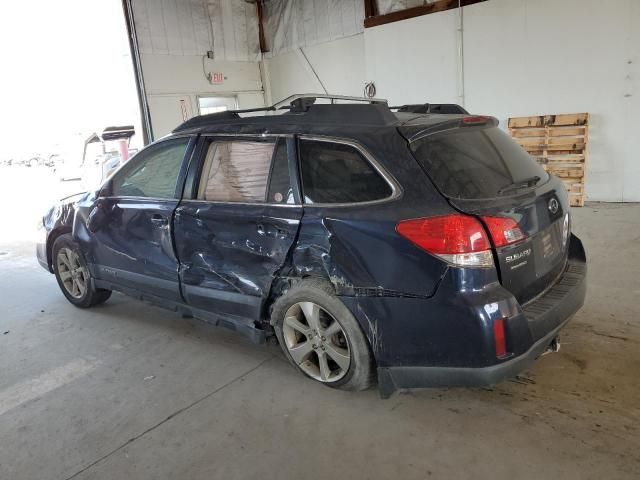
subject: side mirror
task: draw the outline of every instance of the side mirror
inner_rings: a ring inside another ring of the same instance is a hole
[[[99,197],[108,197],[112,196],[113,188],[111,179],[110,179],[105,182],[104,182],[99,191],[98,194]]]
[[[109,201],[103,198],[98,198],[96,202],[87,219],[87,228],[91,233],[95,233],[101,229],[108,221],[109,216],[109,212],[112,207]]]

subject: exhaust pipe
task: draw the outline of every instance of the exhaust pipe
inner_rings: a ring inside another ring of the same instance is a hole
[[[547,348],[543,353],[541,356],[546,354],[558,352],[560,349],[561,345],[559,340],[559,336],[556,336],[550,343]]]

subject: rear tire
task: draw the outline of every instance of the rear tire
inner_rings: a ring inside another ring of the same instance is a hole
[[[54,242],[52,250],[52,260],[55,277],[62,292],[70,303],[80,308],[88,308],[106,302],[112,294],[111,290],[103,289],[96,289],[85,259],[79,247],[70,234],[62,234]]]
[[[309,279],[296,284],[276,301],[272,310],[271,321],[282,350],[289,361],[303,374],[331,388],[355,391],[365,390],[372,385],[375,374],[375,366],[368,342],[357,321],[343,303],[337,298],[331,285],[323,280]]]

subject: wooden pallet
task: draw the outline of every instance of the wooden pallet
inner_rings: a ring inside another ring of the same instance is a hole
[[[508,126],[512,137],[550,173],[560,177],[566,185],[572,206],[584,206],[584,180],[585,176],[588,140],[589,116],[588,112],[578,114],[568,114],[509,118]]]

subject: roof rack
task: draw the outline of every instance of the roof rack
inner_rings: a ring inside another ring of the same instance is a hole
[[[412,104],[388,107],[392,110],[396,110],[399,112],[408,113],[425,114],[429,113],[434,114],[469,114],[469,112],[461,106],[456,104],[434,104],[427,103],[423,104]]]
[[[216,113],[196,116],[186,121],[172,131],[177,132],[206,125],[214,121],[230,120],[240,118],[240,114],[283,110],[287,110],[292,113],[302,113],[307,112],[312,105],[314,105],[317,99],[329,99],[333,105],[336,101],[360,102],[375,105],[388,107],[386,99],[360,97],[339,95],[309,93],[305,94],[296,94],[288,97],[270,106],[235,110],[228,110]]]
[[[380,104],[387,105],[387,100],[385,99],[350,96],[325,94],[308,93],[306,94],[298,94],[292,95],[270,106],[239,110],[232,110],[231,113],[248,113],[264,111],[275,111],[284,109],[292,111],[306,111],[310,106],[314,104],[317,99],[330,99],[332,104],[337,100],[340,101],[363,102],[371,104]]]
[[[326,94],[307,93],[292,95],[270,106],[236,110],[230,110],[193,117],[174,129],[173,133],[206,126],[211,124],[241,119],[240,114],[262,112],[272,112],[285,110],[292,114],[306,114],[296,117],[296,122],[314,123],[318,122],[331,123],[347,123],[354,121],[372,125],[388,125],[398,121],[392,110],[409,113],[456,114],[469,114],[464,108],[455,104],[418,104],[389,107],[386,99]],[[331,100],[330,104],[315,104],[318,99]],[[255,117],[256,122],[266,121],[268,117]],[[365,110],[356,103],[367,104],[369,108]],[[351,102],[340,104],[338,109],[331,106],[339,102]]]

